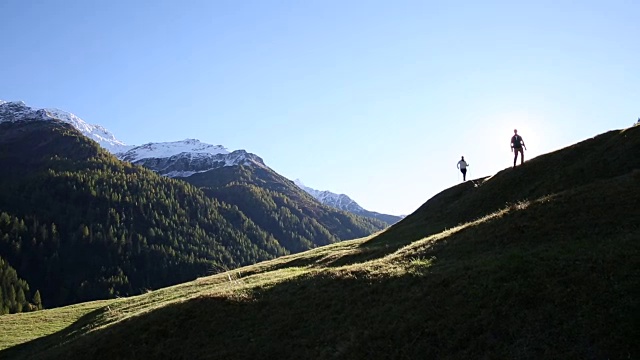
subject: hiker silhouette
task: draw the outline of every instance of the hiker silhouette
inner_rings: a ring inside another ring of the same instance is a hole
[[[519,152],[521,156],[521,165],[522,165],[524,161],[524,157],[523,148],[524,146],[524,150],[526,150],[526,146],[521,136],[517,134],[517,129],[514,129],[514,134],[511,139],[511,151],[514,152],[513,168],[514,167],[516,166],[516,162],[518,155]]]
[[[457,164],[457,168],[462,172],[463,176],[463,181],[466,181],[466,176],[467,170],[466,168],[470,165],[465,161],[464,156],[462,156],[460,161]]]

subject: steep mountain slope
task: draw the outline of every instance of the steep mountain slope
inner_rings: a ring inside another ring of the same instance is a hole
[[[640,167],[640,158],[634,154],[640,154],[640,127],[637,126],[623,130],[611,131],[560,150],[530,160],[522,167],[508,168],[488,178],[483,178],[461,184],[435,196],[402,222],[402,226],[391,227],[385,234],[369,245],[373,247],[379,245],[389,249],[390,242],[400,246],[424,236],[436,233],[463,223],[476,219],[510,204],[516,204],[563,191],[597,181],[625,174]]]
[[[384,359],[395,358],[482,359],[631,359],[640,358],[640,230],[640,165],[637,158],[640,148],[640,127],[613,131],[527,162],[521,168],[509,169],[475,183],[462,183],[437,195],[412,214],[378,236],[334,244],[295,255],[288,256],[136,297],[59,309],[49,315],[75,314],[49,335],[16,346],[17,342],[0,344],[0,355],[15,358],[130,358],[140,354],[155,358],[295,358]],[[44,313],[0,316],[0,327],[8,330],[8,338],[29,339],[29,326],[43,320]]]
[[[268,167],[261,158],[254,154],[241,150],[230,152],[220,145],[209,145],[194,139],[188,139],[183,141],[160,143],[151,143],[136,147],[118,155],[120,159],[146,167],[162,175],[174,178],[180,178],[190,182],[189,177],[197,173],[211,172],[206,177],[214,181],[211,174],[224,173],[223,180],[232,181],[227,177],[235,171],[223,170],[215,171],[220,168],[239,166],[256,167],[257,174],[263,174],[267,172],[278,174]],[[333,208],[349,212],[356,215],[376,219],[390,225],[398,221],[401,217],[368,211],[364,209],[346,195],[340,195],[325,191],[318,191],[304,186],[298,179],[295,184],[321,203]],[[290,187],[290,181],[278,175],[276,181],[286,184],[282,187]],[[203,186],[207,186],[199,180],[195,180]],[[244,212],[248,209],[241,208]],[[377,228],[377,231],[385,226]]]
[[[210,196],[238,207],[262,228],[273,234],[288,251],[297,252],[311,248],[315,245],[326,245],[340,240],[351,239],[369,235],[386,227],[386,224],[378,220],[354,215],[319,203],[287,179],[265,166],[231,166],[223,167],[192,175],[181,179],[199,187]]]
[[[207,274],[287,254],[286,250],[235,207],[207,197],[199,190],[185,183],[162,177],[148,170],[119,161],[68,125],[57,121],[20,121],[0,123],[0,219],[9,218],[13,221],[0,221],[0,253],[35,289],[40,289],[47,307],[100,298],[135,294],[147,289],[170,285]]]
[[[260,157],[242,150],[230,152],[220,145],[214,146],[191,139],[172,143],[153,143],[134,148],[119,156],[123,160],[144,166],[160,174],[185,181],[203,189],[206,194],[214,198],[236,206],[259,226],[272,234],[285,249],[292,252],[304,251],[319,245],[325,245],[341,240],[365,236],[385,228],[388,224],[374,218],[362,218],[319,203],[288,180],[268,167]]]

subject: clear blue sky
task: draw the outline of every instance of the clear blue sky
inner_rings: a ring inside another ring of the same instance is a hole
[[[433,195],[459,182],[456,164],[462,154],[469,161],[471,178],[493,174],[511,165],[509,138],[516,127],[528,146],[527,159],[557,149],[609,130],[631,126],[640,114],[640,0],[581,1],[464,1],[286,0],[126,1],[0,0],[0,100],[22,100],[33,107],[54,107],[73,112],[88,122],[104,126],[129,145],[190,138],[256,153],[273,169],[292,179],[299,178],[312,188],[348,194],[367,209],[390,214],[409,214]]]

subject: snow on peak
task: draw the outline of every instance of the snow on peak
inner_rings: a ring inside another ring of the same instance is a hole
[[[9,122],[22,121],[42,121],[59,120],[70,124],[78,130],[84,135],[97,142],[104,148],[113,153],[124,152],[130,148],[102,126],[89,124],[80,118],[73,114],[65,111],[53,108],[47,108],[37,109],[29,107],[22,101],[6,101],[0,100],[0,122],[9,121]]]
[[[203,143],[196,139],[185,139],[185,140],[173,142],[153,143],[149,143],[132,148],[121,156],[121,157],[127,161],[134,162],[148,158],[167,158],[184,153],[188,153],[194,155],[208,155],[229,154],[229,150],[220,145],[212,145]]]
[[[25,102],[23,101],[10,101],[0,100],[0,105],[5,104],[12,104],[16,106],[26,106]]]
[[[295,179],[294,183],[303,190],[322,203],[339,209],[357,213],[365,211],[362,207],[353,200],[344,194],[338,194],[328,191],[322,191],[311,188],[304,185],[300,179]]]
[[[248,166],[266,167],[262,159],[254,154],[248,153],[244,150],[236,150],[231,152],[223,146],[206,144],[194,139],[187,139],[182,141],[159,143],[150,143],[136,147],[124,153],[117,155],[121,160],[144,166],[162,175],[170,177],[188,177],[194,174],[205,172],[222,167],[243,165]]]

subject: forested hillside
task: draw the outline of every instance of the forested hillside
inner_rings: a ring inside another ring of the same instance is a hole
[[[355,215],[320,203],[289,180],[267,168],[248,166],[234,166],[214,169],[207,172],[192,175],[183,179],[201,188],[209,196],[234,205],[261,227],[274,235],[285,248],[293,253],[306,250],[319,245],[326,245],[341,240],[363,237],[385,228],[387,224],[379,220]]]
[[[287,252],[274,238],[259,228],[235,207],[209,198],[196,188],[183,182],[162,177],[150,171],[119,161],[67,125],[51,122],[26,122],[14,124],[0,124],[0,166],[3,170],[0,190],[0,208],[3,212],[0,224],[0,252],[33,287],[40,289],[46,306],[54,306],[101,298],[127,295],[184,281],[206,274],[275,257]]]
[[[221,188],[202,190],[183,181],[160,176],[149,170],[119,160],[66,124],[54,121],[24,121],[13,123],[0,123],[0,170],[0,253],[33,288],[40,290],[45,307],[58,306],[82,301],[135,294],[210,274],[353,237],[363,236],[382,228],[384,224],[362,219],[339,211],[332,211],[298,191],[318,212],[303,211],[282,193],[236,182],[222,192]]]

